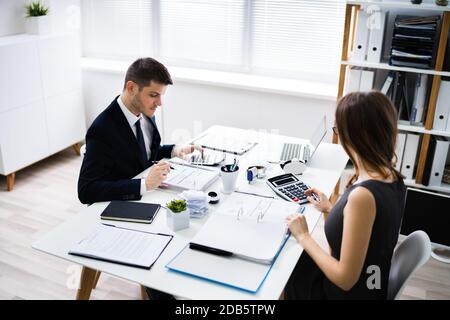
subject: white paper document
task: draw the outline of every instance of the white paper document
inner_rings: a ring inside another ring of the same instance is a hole
[[[70,254],[129,265],[145,268],[150,268],[160,255],[173,237],[168,235],[144,232],[106,225],[101,224],[90,236],[78,242],[69,252]]]
[[[186,165],[176,164],[171,161],[171,166],[175,169],[171,169],[168,175],[166,180],[164,180],[163,185],[170,187],[186,190],[192,190],[203,191],[207,189],[219,176],[219,172],[206,169],[201,167],[190,165]]]
[[[261,287],[274,264],[276,258],[285,244],[286,236],[286,230],[285,217],[296,212],[299,205],[285,201],[270,199],[236,193],[233,193],[209,218],[203,227],[190,242],[198,244],[233,252],[233,255],[223,256],[192,249],[188,245],[165,266],[170,270],[250,292],[255,294]],[[313,231],[321,214],[311,206],[307,206],[304,213],[310,232]],[[259,258],[245,259],[237,253]],[[257,221],[263,212],[262,220]],[[239,220],[235,217],[240,214]]]
[[[241,155],[248,151],[255,146],[257,142],[244,139],[242,136],[231,135],[227,134],[216,134],[208,133],[196,139],[192,143],[200,145],[204,148],[239,155]]]
[[[237,193],[233,193],[222,205],[216,212],[211,215],[203,227],[190,242],[216,249],[228,251],[242,258],[246,258],[268,264],[272,263],[284,242],[287,236],[287,226],[285,220],[287,216],[296,212],[300,205],[294,203],[281,200],[277,200]]]

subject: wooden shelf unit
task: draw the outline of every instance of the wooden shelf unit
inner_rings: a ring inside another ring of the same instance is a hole
[[[347,1],[345,11],[345,19],[338,90],[337,98],[338,100],[343,96],[347,69],[350,66],[357,66],[370,68],[402,71],[428,74],[433,77],[431,91],[424,125],[423,127],[399,124],[399,129],[402,130],[421,133],[423,137],[419,150],[417,167],[415,179],[411,185],[432,190],[450,193],[450,185],[442,183],[440,187],[436,186],[432,187],[422,185],[422,181],[427,153],[428,151],[431,135],[438,135],[450,137],[450,132],[434,130],[432,129],[438,93],[442,76],[450,76],[450,72],[442,71],[447,43],[450,24],[450,6],[439,6],[429,3],[423,3],[420,5],[415,5],[409,2],[389,1],[377,2],[379,1]],[[424,69],[392,66],[386,63],[374,63],[362,61],[352,62],[349,58],[353,46],[356,23],[356,17],[361,6],[375,5],[382,7],[400,9],[433,10],[442,14],[441,28],[434,69]],[[337,144],[338,138],[334,133],[333,138],[333,142]]]

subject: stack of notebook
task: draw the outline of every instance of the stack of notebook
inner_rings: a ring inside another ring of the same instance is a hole
[[[395,18],[392,43],[390,54],[389,65],[427,69],[434,69],[436,46],[439,33],[439,26],[440,16],[420,17],[415,17],[399,15]]]

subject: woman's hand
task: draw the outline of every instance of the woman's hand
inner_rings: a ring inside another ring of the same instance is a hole
[[[286,219],[287,224],[291,233],[296,239],[300,244],[301,244],[303,240],[310,236],[309,230],[307,224],[305,217],[301,214],[295,214],[288,216]]]
[[[330,212],[333,206],[324,193],[314,188],[311,188],[305,191],[305,195],[307,196],[307,200],[314,205],[315,208],[322,212],[326,214]]]

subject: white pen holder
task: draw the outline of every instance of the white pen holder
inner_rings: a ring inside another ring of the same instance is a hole
[[[221,191],[226,194],[230,194],[236,189],[236,185],[237,179],[239,172],[239,166],[235,166],[231,165],[225,165],[221,167],[221,171],[220,173],[222,181],[222,189]]]

